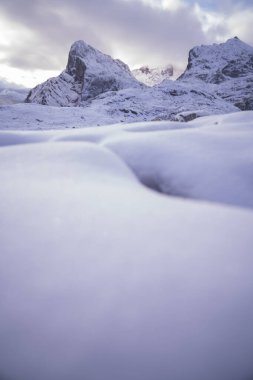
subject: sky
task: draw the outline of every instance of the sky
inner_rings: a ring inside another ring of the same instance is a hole
[[[219,43],[236,36],[248,44],[253,45],[253,0],[247,0],[135,0],[0,0],[0,82],[5,80],[28,87],[32,87],[50,77],[58,75],[66,66],[68,52],[72,43],[77,40],[83,40],[94,47],[105,53],[122,60],[132,68],[136,68],[143,65],[158,66],[171,63],[179,70],[184,70],[187,63],[188,53],[193,46],[204,44]]]

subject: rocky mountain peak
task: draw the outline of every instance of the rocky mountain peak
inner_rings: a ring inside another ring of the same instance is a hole
[[[187,67],[184,73],[180,76],[179,80],[193,78],[202,80],[208,83],[218,84],[232,77],[238,77],[253,71],[252,58],[253,60],[253,48],[242,41],[238,37],[234,37],[221,44],[205,45],[197,46],[190,50],[189,54]]]
[[[213,88],[216,94],[220,97],[231,103],[242,110],[246,110],[253,109],[253,47],[241,41],[237,36],[228,40],[224,43],[218,44],[197,46],[190,50],[186,71],[177,79],[186,82],[192,82],[197,80],[205,84],[216,85]]]
[[[70,49],[66,69],[56,78],[52,78],[31,90],[27,98],[26,102],[33,102],[50,105],[71,106],[80,104],[90,99],[93,99],[100,94],[109,91],[116,91],[127,88],[139,88],[141,85],[133,76],[128,66],[119,60],[115,60],[109,56],[92,47],[83,41],[80,40],[73,43]]]

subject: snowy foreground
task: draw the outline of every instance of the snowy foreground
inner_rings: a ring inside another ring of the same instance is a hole
[[[2,123],[0,157],[0,243],[0,380],[15,380],[249,380],[253,375],[253,306],[253,210],[253,111],[201,118],[189,123],[156,122],[65,130],[53,130],[55,121],[50,115],[50,108],[37,106],[38,115],[34,114],[27,131],[17,107],[10,107],[9,124],[6,117]],[[57,128],[76,127],[75,119],[67,116],[71,109]],[[42,128],[47,112],[48,116],[46,131],[36,131],[38,122]],[[183,197],[164,196],[161,192]]]

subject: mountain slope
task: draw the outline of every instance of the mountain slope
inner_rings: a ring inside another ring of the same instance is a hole
[[[221,44],[216,44],[205,46],[198,46],[189,51],[188,65],[185,71],[178,80],[190,83],[194,83],[194,81],[199,80],[205,83],[213,84],[213,90],[217,95],[233,104],[243,110],[253,109],[253,48],[240,40],[239,38],[235,37]]]
[[[154,86],[150,87],[136,80],[127,66],[119,60],[115,60],[93,48],[82,41],[75,42],[71,47],[66,69],[57,78],[52,78],[31,90],[27,98],[26,102],[55,106],[83,106],[83,117],[87,124],[104,124],[151,120],[181,120],[188,121],[200,116],[207,115],[234,112],[244,110],[253,109],[253,48],[234,37],[223,44],[195,47],[189,52],[189,60],[187,68],[177,81],[165,80]],[[141,69],[144,80],[160,81],[162,75],[169,77],[171,71],[168,65],[167,70],[153,71],[147,67]]]
[[[77,41],[72,45],[70,50],[66,69],[58,77],[50,79],[31,90],[26,100],[29,103],[36,102],[44,105],[67,106],[73,106],[80,105],[82,101],[95,98],[99,94],[109,91],[117,91],[121,89],[132,87],[138,88],[142,85],[133,77],[127,65],[119,60],[114,60],[109,56],[104,54],[82,41]]]

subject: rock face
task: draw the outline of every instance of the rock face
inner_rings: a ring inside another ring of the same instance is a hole
[[[31,90],[25,102],[55,106],[82,107],[83,111],[82,119],[83,125],[91,125],[152,120],[180,120],[189,121],[199,116],[253,109],[253,48],[234,37],[223,44],[195,47],[190,51],[188,65],[185,71],[176,81],[170,80],[173,70],[170,65],[159,69],[150,69],[147,65],[134,72],[135,76],[147,84],[141,83],[134,77],[127,65],[104,54],[81,41],[75,42],[71,48],[66,69],[57,78],[52,78]]]
[[[152,86],[160,83],[164,80],[166,79],[170,79],[173,75],[173,66],[171,65],[166,65],[166,66],[154,68],[150,68],[149,66],[144,66],[138,69],[132,70],[132,73],[137,80],[149,86]]]
[[[100,94],[109,91],[116,91],[127,88],[139,88],[141,85],[133,76],[128,66],[119,60],[115,60],[90,46],[82,41],[77,41],[72,45],[70,50],[66,69],[58,77],[50,79],[31,90],[27,97],[26,102],[33,103],[33,102],[45,105],[64,106],[75,106],[80,105],[84,102],[95,97]]]
[[[248,110],[253,109],[253,48],[240,40],[239,38],[235,37],[222,44],[215,44],[208,46],[201,46],[193,48],[189,53],[188,64],[185,71],[177,80],[191,82],[198,80],[205,82],[203,83],[214,84],[213,88],[216,94],[222,98],[238,107],[242,110]]]

